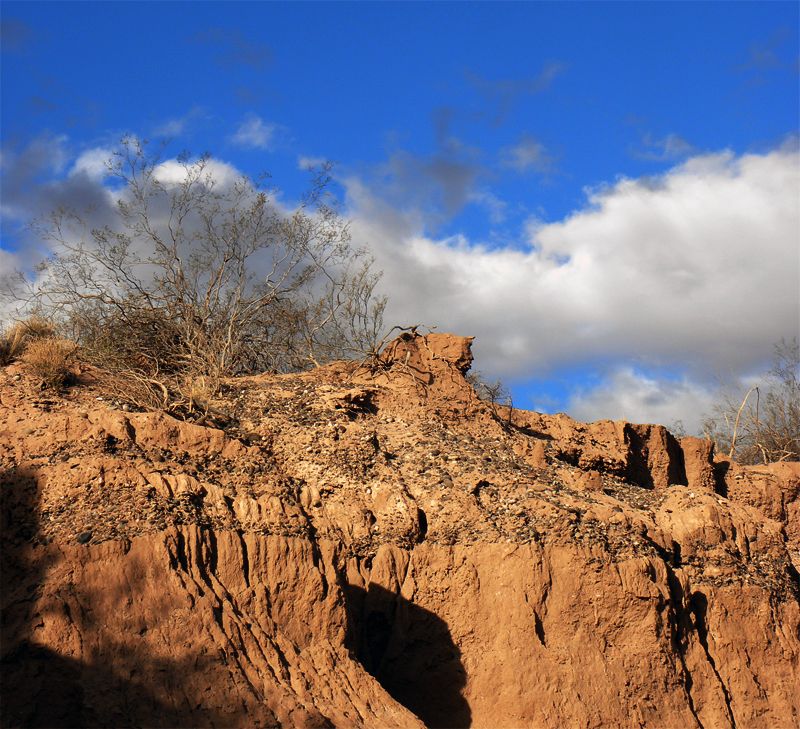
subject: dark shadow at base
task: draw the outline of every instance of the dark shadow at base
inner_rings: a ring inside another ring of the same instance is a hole
[[[37,628],[41,621],[39,601],[41,586],[53,564],[53,552],[45,548],[46,540],[40,529],[40,489],[35,473],[13,468],[0,469],[0,626],[0,727],[61,729],[107,727],[221,727],[238,724],[236,715],[190,702],[184,689],[186,678],[194,671],[194,659],[178,660],[154,658],[115,644],[110,635],[103,639],[102,652],[117,659],[93,663],[60,654],[36,641]],[[94,633],[100,629],[87,623]],[[267,717],[262,726],[270,725]]]
[[[368,590],[353,586],[344,586],[348,619],[347,647],[392,697],[415,714],[431,729],[459,729],[471,725],[471,710],[461,692],[466,684],[466,675],[459,650],[453,641],[447,625],[441,618],[394,593],[370,583]]]
[[[728,490],[726,478],[727,474],[730,469],[731,465],[730,461],[724,460],[714,462],[713,469],[716,487],[715,489],[717,493],[726,498],[728,497]]]
[[[241,726],[243,716],[261,729],[279,724],[262,696],[245,697],[247,691],[230,693],[197,682],[199,660],[216,665],[221,660],[215,656],[155,657],[126,634],[112,635],[90,610],[70,613],[72,591],[82,589],[62,576],[57,590],[64,590],[64,598],[50,590],[50,603],[43,602],[43,587],[61,559],[59,550],[49,547],[42,531],[41,486],[36,473],[14,468],[0,469],[0,524],[3,533],[0,554],[0,727],[60,728],[88,727],[214,727]],[[468,727],[471,722],[470,708],[462,694],[467,677],[446,623],[433,613],[373,584],[367,590],[345,586],[348,625],[347,646],[390,695],[432,727]],[[37,640],[39,628],[47,625],[45,611],[67,611],[67,623],[77,626],[71,647],[60,650],[62,640]],[[232,680],[225,667],[206,680]],[[73,641],[95,635],[97,642],[76,648]],[[129,594],[134,596],[145,587],[135,582],[128,584]],[[86,605],[92,598],[80,595]]]
[[[217,727],[227,725],[206,708],[198,706],[173,706],[157,699],[148,687],[116,675],[112,666],[95,666],[56,653],[45,647],[25,641],[19,644],[0,661],[2,676],[2,727],[29,727],[33,729],[124,727]],[[149,665],[144,671],[149,675],[174,676],[190,669],[188,665],[182,668],[175,662],[163,661],[161,666]]]

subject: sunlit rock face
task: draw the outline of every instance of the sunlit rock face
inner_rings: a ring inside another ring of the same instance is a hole
[[[479,400],[464,376],[471,362],[470,337],[405,333],[373,361],[335,364],[298,375],[267,375],[230,380],[216,408],[221,426],[178,421],[164,414],[125,412],[100,396],[88,367],[65,396],[45,395],[16,364],[0,371],[0,483],[3,501],[2,604],[3,722],[8,726],[555,727],[794,727],[800,723],[800,609],[798,605],[798,463],[746,468],[717,459],[705,441],[675,438],[662,426],[605,421],[584,425],[564,416],[522,412]]]

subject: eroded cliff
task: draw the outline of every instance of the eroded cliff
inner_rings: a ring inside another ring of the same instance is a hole
[[[230,380],[216,418],[225,428],[177,421],[163,414],[126,412],[97,396],[89,369],[65,396],[47,396],[15,365],[0,371],[0,476],[3,502],[3,721],[5,726],[575,727],[792,727],[800,724],[799,465],[743,468],[717,459],[703,440],[674,438],[665,428],[616,422],[581,424],[568,418],[498,408],[478,400],[463,376],[471,361],[469,338],[406,334],[369,366],[339,363],[306,374]]]

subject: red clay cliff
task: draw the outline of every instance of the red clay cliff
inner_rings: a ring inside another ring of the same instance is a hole
[[[579,423],[567,417],[500,408],[479,400],[464,376],[471,362],[470,338],[408,333],[370,364],[338,363],[304,374],[230,379],[216,408],[225,415],[224,429],[174,419],[162,413],[125,412],[93,389],[89,370],[64,396],[47,394],[16,364],[0,370],[0,487],[2,491],[2,724],[9,727],[655,727],[796,727],[800,725],[800,463],[748,468],[716,459],[708,443],[694,438],[675,439],[664,427],[616,422]]]

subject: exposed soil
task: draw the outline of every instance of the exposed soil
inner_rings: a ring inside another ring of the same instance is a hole
[[[569,418],[507,409],[480,401],[463,376],[471,363],[469,337],[400,336],[373,364],[339,363],[298,375],[267,375],[230,380],[202,423],[181,422],[162,413],[130,412],[102,396],[88,367],[65,394],[48,394],[17,364],[0,370],[0,487],[2,491],[2,725],[12,727],[268,727],[795,727],[800,725],[800,463],[747,468],[715,458],[708,442],[675,438],[662,426],[605,421],[585,425]]]

